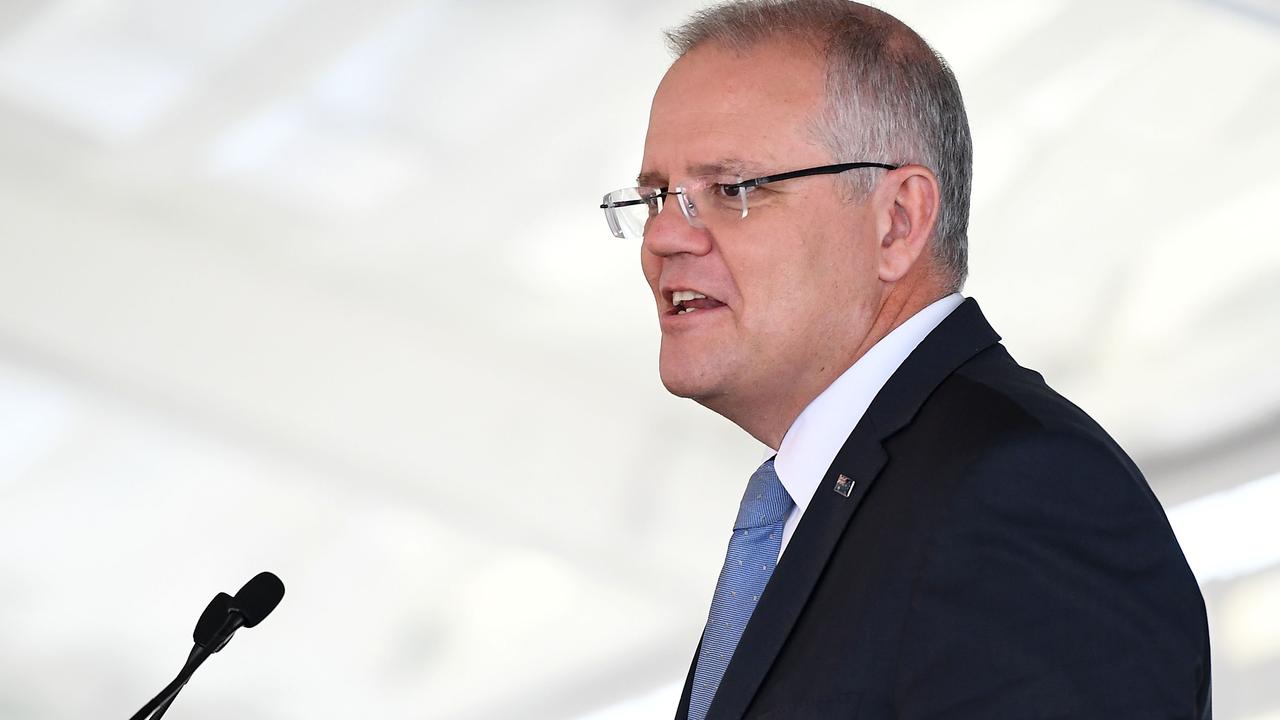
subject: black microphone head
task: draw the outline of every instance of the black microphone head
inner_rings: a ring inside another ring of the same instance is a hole
[[[273,611],[283,597],[285,588],[281,580],[275,575],[269,572],[262,572],[251,579],[240,589],[230,603],[231,609],[240,613],[244,618],[244,627],[254,627]]]
[[[225,593],[219,592],[208,605],[201,615],[193,632],[193,639],[196,644],[202,647],[209,647],[214,641],[215,637],[227,618],[231,609],[232,597]]]

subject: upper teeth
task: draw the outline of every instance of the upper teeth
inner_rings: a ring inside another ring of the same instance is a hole
[[[681,290],[673,292],[673,304],[678,305],[684,302],[695,299],[703,299],[707,297],[703,294],[688,290]]]

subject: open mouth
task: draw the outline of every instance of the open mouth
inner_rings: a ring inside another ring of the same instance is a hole
[[[707,310],[725,306],[725,304],[715,299],[695,291],[687,290],[678,290],[672,293],[672,309],[667,312],[668,315],[683,315],[702,310]]]

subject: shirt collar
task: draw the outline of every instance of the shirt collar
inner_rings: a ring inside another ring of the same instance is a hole
[[[795,420],[784,436],[775,461],[775,471],[800,512],[804,512],[823,477],[838,452],[882,387],[922,340],[965,300],[961,294],[955,293],[936,301],[918,312],[879,341],[809,404]]]

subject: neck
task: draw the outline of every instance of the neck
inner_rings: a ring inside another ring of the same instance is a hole
[[[810,403],[882,339],[921,310],[950,293],[935,286],[916,285],[910,288],[891,288],[883,295],[865,332],[844,350],[813,367],[803,369],[777,388],[777,392],[742,398],[736,403],[723,396],[702,401],[705,406],[730,420],[771,449],[778,450],[787,431]]]

